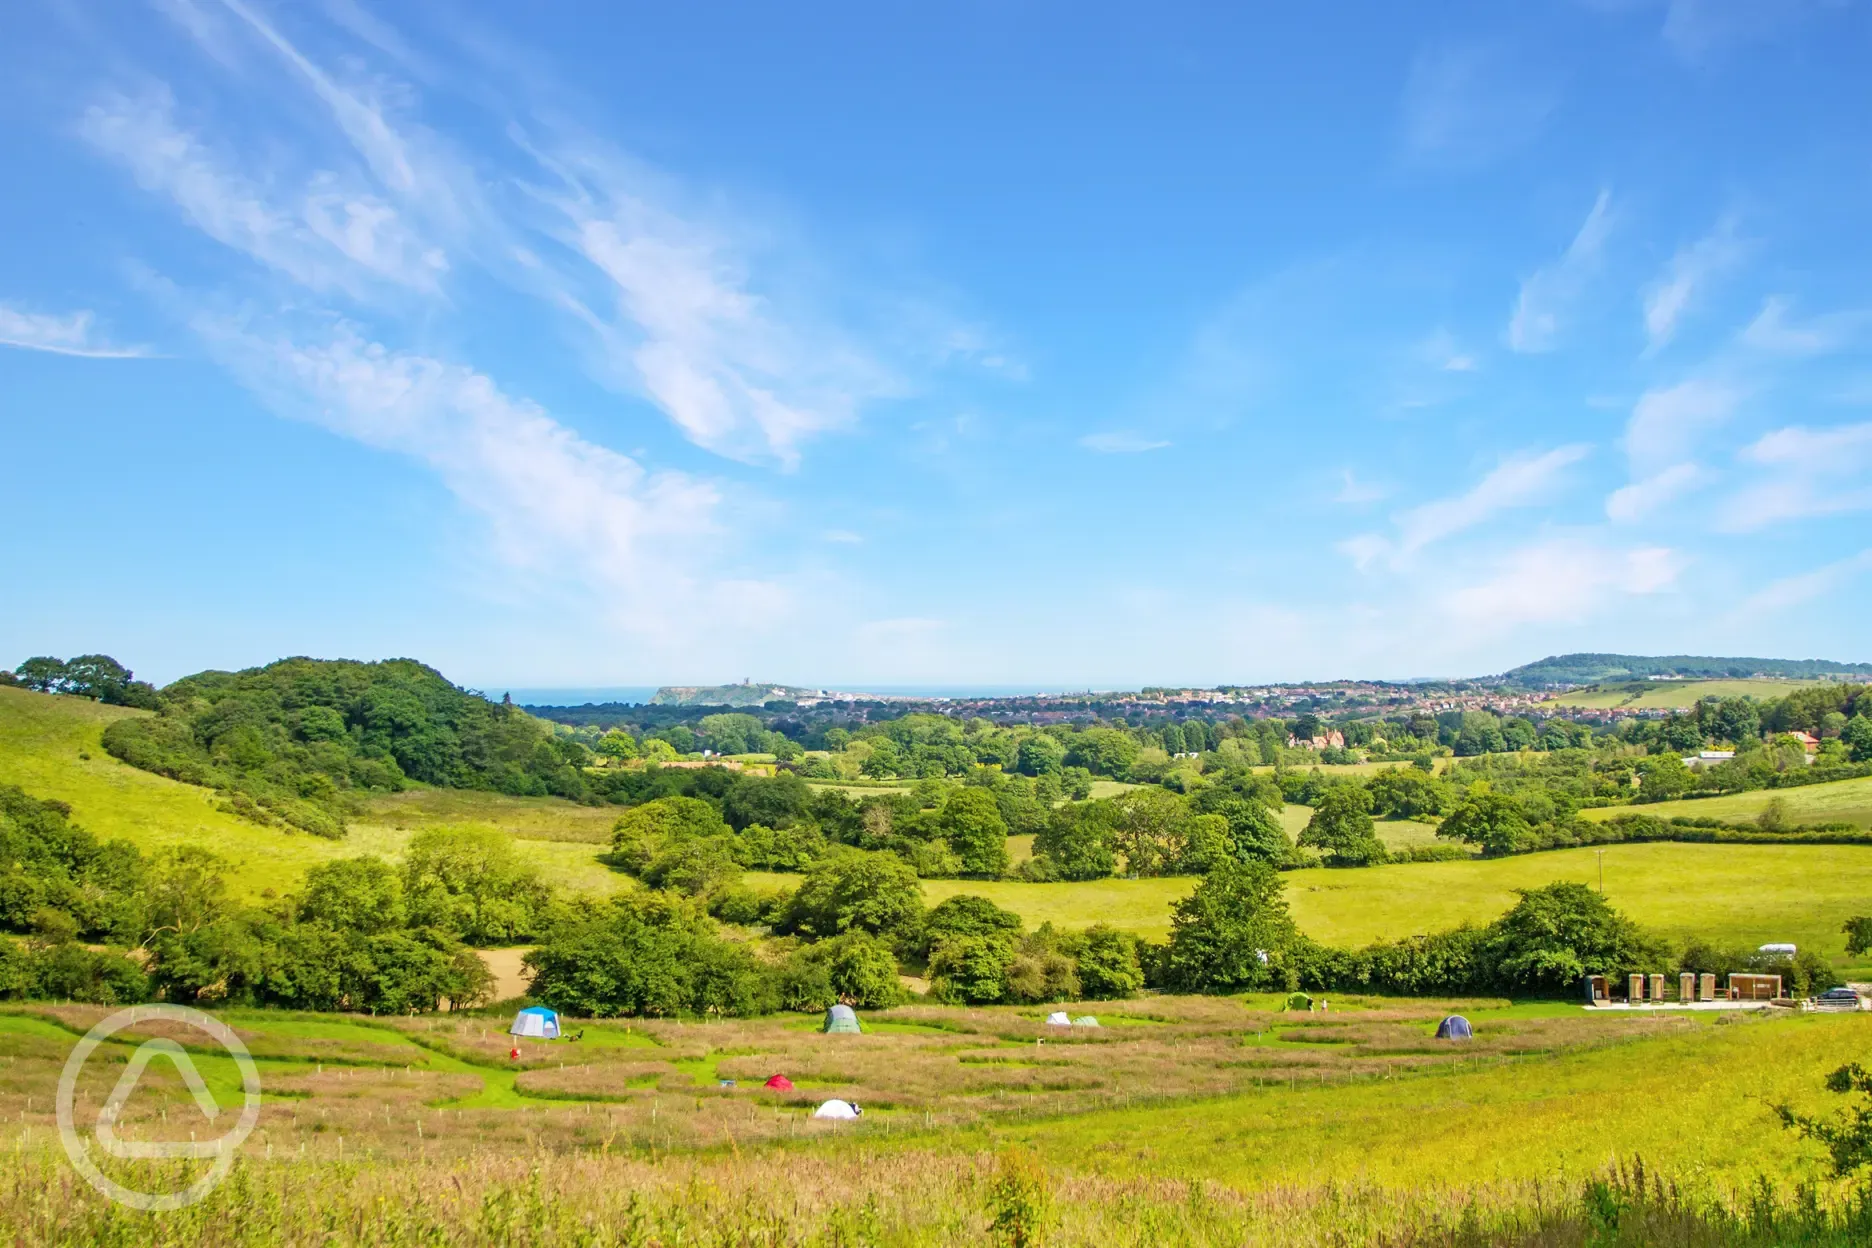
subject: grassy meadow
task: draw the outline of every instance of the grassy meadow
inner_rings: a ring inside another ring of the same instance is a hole
[[[1780,789],[1728,794],[1717,797],[1688,799],[1637,807],[1592,808],[1581,812],[1585,818],[1606,819],[1635,810],[1664,817],[1711,817],[1733,822],[1747,822],[1757,818],[1772,800],[1783,802],[1792,823],[1848,822],[1862,828],[1872,828],[1872,776]]]
[[[1689,709],[1704,697],[1749,696],[1765,700],[1785,697],[1790,691],[1826,682],[1816,680],[1762,678],[1659,681],[1643,680],[1605,683],[1568,692],[1555,699],[1555,705],[1588,709],[1671,710]]]
[[[1777,1127],[1770,1105],[1824,1108],[1823,1074],[1872,1044],[1872,1016],[1592,1013],[1567,1006],[1340,998],[1328,1014],[1281,1012],[1270,999],[1152,997],[1090,1006],[1104,1026],[1061,1034],[1032,1010],[908,1007],[867,1017],[868,1035],[824,1037],[799,1017],[712,1024],[584,1022],[581,1041],[524,1042],[521,1061],[509,1061],[502,1017],[371,1020],[233,1012],[225,1016],[255,1055],[264,1091],[260,1119],[229,1182],[196,1209],[154,1218],[114,1211],[63,1167],[49,1107],[71,1041],[103,1011],[81,1007],[0,1010],[0,1214],[19,1242],[73,1244],[965,1244],[1523,1244],[1784,1242],[1709,1235],[1694,1202],[1745,1191],[1764,1173],[1782,1184],[1820,1179],[1819,1150]],[[1589,1176],[1638,1158],[1675,1180],[1678,1194],[1644,1217],[1627,1208],[1632,1238],[1606,1238],[1579,1195]],[[126,1140],[176,1139],[198,1112],[168,1063],[154,1063],[117,1122]],[[78,1082],[76,1121],[89,1123],[134,1043],[191,1035],[144,1023],[109,1041]],[[197,1048],[191,1055],[221,1106],[239,1100],[232,1061]],[[812,1121],[809,1107],[835,1094],[866,1106],[857,1123]],[[1460,1009],[1478,1034],[1467,1046],[1433,1040],[1437,1017]],[[1655,1213],[1700,1234],[1666,1238],[1647,1220]],[[776,1071],[794,1078],[793,1091],[772,1093],[758,1084]],[[1009,1214],[1032,1215],[1025,1240],[1006,1235]]]

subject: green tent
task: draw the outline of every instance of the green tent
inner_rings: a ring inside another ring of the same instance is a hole
[[[855,1013],[849,1005],[835,1004],[827,1010],[821,1030],[824,1033],[847,1034],[862,1034],[862,1029]]]

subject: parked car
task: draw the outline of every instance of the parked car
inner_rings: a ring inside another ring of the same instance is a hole
[[[1816,998],[1816,1008],[1832,1010],[1857,1010],[1861,1008],[1861,997],[1854,989],[1846,987],[1837,987],[1824,992]]]

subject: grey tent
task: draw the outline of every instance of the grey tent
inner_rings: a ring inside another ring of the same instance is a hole
[[[1444,1040],[1469,1040],[1473,1038],[1472,1028],[1467,1019],[1457,1014],[1444,1018],[1437,1029],[1436,1038]]]
[[[861,1034],[862,1030],[857,1017],[851,1007],[843,1004],[835,1004],[827,1010],[821,1029],[822,1033],[843,1034]]]

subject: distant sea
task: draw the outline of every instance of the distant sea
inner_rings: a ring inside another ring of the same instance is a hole
[[[515,704],[537,706],[575,706],[607,703],[646,704],[657,690],[657,686],[583,687],[544,688],[532,687],[503,688],[490,686],[480,690],[492,699],[499,700],[503,694],[509,695]],[[822,687],[844,692],[912,697],[947,698],[1015,697],[1062,692],[1058,689],[1032,685],[945,685],[911,686],[906,685],[854,686],[827,685]]]

